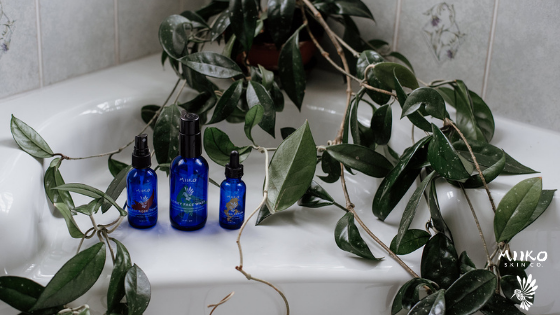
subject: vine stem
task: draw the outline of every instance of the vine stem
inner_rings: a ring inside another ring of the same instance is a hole
[[[233,296],[235,292],[233,291],[225,297],[219,302],[215,304],[211,304],[207,306],[210,307],[208,308],[213,307],[209,315],[212,315],[213,313],[217,308],[217,307],[226,302]]]
[[[109,155],[117,154],[121,152],[129,146],[134,143],[135,139],[133,139],[123,146],[113,151],[100,154],[83,157],[69,157],[63,154],[59,153],[54,154],[62,157],[62,159],[71,160],[79,160],[92,158],[101,157]],[[158,109],[152,118],[144,127],[139,133],[140,134],[144,133],[148,128],[157,118],[170,99],[174,93],[181,79],[178,79],[174,87],[162,106]],[[176,102],[181,92],[178,93],[175,103]],[[186,80],[181,89],[181,91],[184,87],[186,83]]]
[[[445,117],[444,124],[444,125],[448,126],[452,126],[457,132],[461,138],[464,142],[472,158],[479,175],[484,186],[487,194],[489,198],[493,212],[496,213],[496,209],[494,201],[488,186],[479,165],[470,145],[465,137],[459,129],[450,119],[446,118]]]
[[[289,315],[290,313],[289,304],[287,299],[283,292],[271,283],[267,281],[254,277],[248,273],[243,269],[243,253],[241,243],[241,237],[244,229],[249,221],[260,209],[265,203],[268,197],[269,170],[269,157],[267,148],[260,147],[254,147],[260,152],[265,154],[265,182],[263,194],[263,197],[260,203],[244,222],[239,231],[236,242],[239,250],[240,262],[239,266],[236,266],[235,269],[242,273],[248,280],[253,280],[267,285],[274,289],[282,298],[286,306],[286,314]]]
[[[473,206],[469,197],[468,196],[466,191],[461,183],[459,183],[459,185],[466,199],[470,209],[473,216],[481,238],[485,251],[487,259],[487,265],[489,269],[491,265],[492,265],[492,263],[486,241],[484,236],[478,219]]]

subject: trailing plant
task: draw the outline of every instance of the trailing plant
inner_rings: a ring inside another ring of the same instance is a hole
[[[488,184],[499,176],[537,173],[491,143],[495,129],[493,115],[487,104],[461,80],[437,80],[426,83],[417,78],[408,60],[381,40],[363,40],[353,21],[354,16],[374,20],[367,6],[359,0],[270,0],[266,9],[254,0],[214,0],[201,9],[170,16],[163,21],[159,30],[163,64],[168,62],[179,77],[167,100],[160,105],[145,105],[140,114],[146,125],[140,133],[153,128],[153,146],[159,169],[169,172],[169,164],[178,153],[179,116],[182,110],[197,113],[208,126],[220,122],[240,123],[239,132],[244,132],[250,144],[239,146],[217,127],[207,126],[204,132],[204,148],[209,157],[219,165],[226,165],[232,150],[239,151],[242,162],[255,150],[265,155],[263,195],[259,206],[248,216],[237,237],[241,263],[235,268],[248,278],[266,284],[281,294],[289,315],[289,303],[282,291],[271,283],[254,277],[243,268],[243,253],[240,240],[248,221],[258,212],[256,224],[296,203],[304,208],[331,207],[343,211],[334,231],[335,242],[340,249],[369,260],[379,260],[364,241],[360,228],[404,268],[413,278],[402,285],[393,300],[390,313],[467,315],[479,311],[487,315],[523,314],[514,304],[533,302],[532,294],[522,301],[514,294],[520,286],[515,277],[528,278],[523,268],[506,268],[499,262],[501,254],[510,252],[509,241],[543,214],[553,198],[554,190],[543,190],[541,177],[527,178],[511,188],[496,207]],[[14,140],[25,151],[36,158],[53,158],[44,176],[46,195],[66,220],[70,236],[82,240],[97,236],[101,242],[69,259],[45,288],[28,279],[9,276],[0,278],[0,298],[25,314],[87,314],[87,306],[67,310],[66,305],[87,291],[100,275],[104,264],[106,247],[110,247],[114,265],[107,296],[108,314],[142,314],[149,301],[149,283],[140,268],[132,264],[125,246],[109,236],[121,223],[127,212],[115,202],[125,187],[124,177],[131,167],[111,157],[131,145],[132,141],[114,151],[86,157],[75,158],[53,152],[41,136],[22,121],[13,116],[11,124]],[[307,121],[297,129],[286,127],[281,129],[282,142],[277,148],[268,148],[256,143],[251,131],[258,126],[272,137],[276,137],[276,113],[283,111],[285,100],[281,88],[300,111],[305,94],[306,77],[299,47],[299,38],[303,34],[311,40],[325,59],[346,78],[346,104],[339,104],[344,113],[340,127],[331,142],[316,145]],[[486,259],[485,266],[476,266],[465,251],[458,251],[439,205],[436,181],[448,183],[459,188],[465,196],[481,238]],[[372,213],[382,221],[388,217],[415,183],[414,193],[407,202],[396,234],[389,245],[383,243],[363,222],[352,203],[345,178],[356,171],[382,180],[372,200]],[[115,177],[105,192],[81,183],[65,184],[59,168],[63,161],[106,156],[111,174]],[[251,63],[248,54],[256,38],[266,32],[279,49],[278,72]],[[474,188],[484,188],[489,198],[488,207],[479,211],[494,211],[494,241],[485,238],[467,192]],[[412,145],[399,154],[391,148],[393,106],[401,106],[401,118],[412,122]],[[338,54],[340,62],[333,60],[321,45],[310,26],[310,20],[322,27]],[[319,163],[323,174],[316,177],[327,183],[340,182],[346,201],[338,203],[314,178]],[[423,198],[431,214],[424,231],[410,227]],[[423,247],[419,276],[399,258]],[[97,224],[92,216],[100,210],[104,213],[114,206],[121,215],[117,221],[107,224]],[[79,214],[90,216],[93,227],[83,233],[72,217]],[[359,105],[372,107],[371,124],[365,125],[358,121]],[[221,53],[203,50],[205,43],[223,40],[226,45]],[[177,102],[186,84],[199,94],[184,103]],[[92,197],[91,203],[75,207],[70,192]],[[343,38],[336,35],[325,21],[328,17],[345,28]],[[426,137],[414,140],[415,128],[425,131]],[[232,293],[212,307],[212,311],[232,297]],[[353,93],[351,82],[356,81],[361,89]],[[230,85],[220,90],[214,80]],[[293,23],[296,12],[302,23]],[[116,244],[116,256],[110,241]],[[119,303],[125,295],[127,303]]]

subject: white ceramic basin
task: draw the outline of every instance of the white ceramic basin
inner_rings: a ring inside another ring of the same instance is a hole
[[[171,69],[161,70],[157,55],[114,68],[81,77],[4,101],[0,105],[0,273],[28,277],[45,285],[65,261],[74,254],[79,242],[69,236],[63,219],[48,205],[43,188],[43,173],[49,162],[34,159],[20,150],[12,139],[9,128],[10,114],[14,114],[41,133],[53,150],[73,157],[89,155],[114,150],[131,139],[144,126],[140,116],[141,105],[162,103],[177,79]],[[242,242],[245,255],[245,270],[255,276],[271,281],[284,291],[290,303],[292,314],[389,314],[392,300],[397,290],[410,276],[362,232],[374,255],[387,257],[382,262],[373,263],[339,250],[334,241],[334,228],[343,212],[335,207],[314,209],[295,206],[268,219],[261,226],[255,227],[253,218],[243,235]],[[147,231],[133,229],[125,222],[113,235],[128,247],[133,261],[145,271],[152,283],[152,300],[146,314],[209,314],[207,305],[217,302],[233,290],[237,294],[213,314],[285,314],[285,308],[279,296],[271,288],[249,281],[234,268],[239,262],[236,240],[237,232],[224,230],[218,224],[219,188],[210,185],[209,215],[206,228],[195,232],[181,232],[170,227],[168,209],[168,180],[164,172],[159,172],[159,220],[156,227]],[[317,144],[324,144],[335,136],[343,112],[345,87],[340,76],[315,69],[308,85],[301,114],[287,101],[284,112],[277,114],[277,140],[273,139],[257,127],[254,131],[257,143],[266,146],[279,145],[280,127],[298,127],[308,118]],[[512,250],[548,251],[547,261],[529,270],[539,285],[531,314],[560,314],[560,302],[556,301],[557,285],[560,281],[560,206],[555,198],[545,215],[513,240]],[[540,171],[547,189],[560,188],[560,169],[556,164],[560,134],[497,117],[495,144],[523,163]],[[467,250],[479,267],[484,264],[484,252],[471,214],[460,191],[442,182],[438,191],[442,211],[454,235],[458,252]],[[366,223],[387,245],[394,236],[405,201],[384,222],[378,221],[371,212],[371,202],[380,180],[357,175],[348,177],[349,191],[358,212]],[[104,190],[112,178],[105,158],[63,162],[61,170],[66,182],[83,182]],[[245,163],[245,180],[248,186],[247,213],[259,204],[263,177],[264,155],[254,151]],[[95,315],[105,312],[105,294],[109,282],[111,263],[108,258],[106,269],[92,290],[76,303],[89,303]],[[469,190],[488,242],[493,246],[492,213],[484,190]],[[399,153],[410,144],[410,123],[397,120],[401,113],[394,107],[395,126],[391,144]],[[532,175],[502,177],[490,184],[496,203],[516,183]],[[242,124],[221,123],[217,127],[227,132],[236,145],[247,145]],[[344,201],[339,182],[330,185],[319,182],[340,204]],[[421,204],[413,226],[421,229],[429,217],[425,204]],[[421,250],[402,258],[418,273]],[[225,170],[209,160],[211,178],[221,182]],[[98,222],[110,222],[118,215],[114,208],[111,215],[98,216]],[[18,314],[15,310],[0,302],[0,314]],[[77,220],[84,231],[91,224],[86,217],[78,216]],[[115,158],[130,163],[130,148]],[[76,205],[84,203],[89,199],[75,196]],[[370,114],[363,105],[362,119]],[[190,98],[195,94],[188,91],[183,98]],[[90,246],[95,242],[92,238],[84,246]]]

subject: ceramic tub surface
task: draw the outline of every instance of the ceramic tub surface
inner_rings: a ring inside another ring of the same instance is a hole
[[[140,106],[162,103],[177,79],[170,68],[162,70],[157,56],[147,58],[58,84],[0,103],[0,244],[0,273],[25,276],[45,285],[63,263],[74,254],[79,241],[69,237],[64,221],[48,203],[43,190],[43,173],[49,162],[35,159],[19,150],[8,129],[11,113],[35,128],[46,140],[54,151],[75,157],[111,151],[130,141],[144,125],[140,117]],[[253,218],[243,234],[244,269],[254,276],[271,281],[286,293],[293,314],[389,314],[391,302],[397,290],[410,276],[377,245],[362,234],[375,256],[387,258],[378,263],[366,261],[339,250],[334,241],[334,227],[344,212],[335,207],[311,209],[295,205],[255,227]],[[217,310],[214,314],[285,314],[283,302],[273,289],[248,280],[233,268],[240,263],[235,240],[238,232],[222,229],[218,223],[219,188],[209,185],[208,223],[201,231],[183,232],[171,228],[169,220],[169,182],[164,172],[158,172],[159,218],[157,225],[150,230],[135,230],[125,222],[112,235],[127,246],[133,261],[145,271],[152,283],[152,300],[146,314],[208,314],[210,310],[206,306],[217,302],[232,291],[236,292],[232,299]],[[299,127],[307,117],[317,145],[335,137],[343,112],[345,86],[339,76],[316,70],[309,81],[301,113],[288,101],[283,112],[277,114],[277,139],[273,139],[257,127],[253,133],[257,143],[266,146],[279,145],[281,127]],[[545,214],[534,224],[514,239],[512,248],[519,251],[548,252],[547,261],[528,270],[539,285],[535,304],[529,314],[560,314],[560,302],[556,301],[555,284],[560,282],[560,208],[556,198]],[[555,165],[560,134],[499,118],[494,143],[519,161],[540,171],[546,189],[560,188],[560,168]],[[443,214],[454,234],[458,251],[467,250],[477,265],[484,265],[484,252],[471,214],[460,191],[440,182],[438,193]],[[405,202],[401,202],[396,210],[382,223],[371,214],[371,201],[380,181],[359,174],[347,177],[350,194],[358,212],[369,227],[388,245],[395,234]],[[62,163],[61,171],[66,182],[83,182],[104,190],[112,178],[107,168],[107,157]],[[244,164],[247,188],[246,217],[259,204],[263,179],[264,155],[254,151]],[[110,278],[111,262],[108,258],[106,269],[90,293],[77,302],[92,305],[93,314],[102,314],[106,303],[104,297]],[[491,209],[484,190],[469,190],[488,242],[492,243],[493,237]],[[410,144],[410,123],[396,120],[401,116],[396,106],[394,110],[393,148],[400,153]],[[516,183],[532,175],[502,177],[490,184],[496,203]],[[216,126],[228,133],[235,145],[249,145],[241,124],[220,123]],[[339,183],[320,184],[341,204],[344,200]],[[224,177],[224,168],[207,159],[210,165],[210,177],[220,183]],[[421,204],[412,227],[421,228],[428,219],[427,207]],[[419,274],[421,250],[402,258]],[[110,222],[119,215],[113,208],[97,222]],[[130,164],[131,147],[114,158]],[[76,216],[78,224],[87,230],[91,223],[83,216]],[[0,304],[0,314],[18,314],[6,304]],[[80,205],[90,199],[75,195],[75,202]],[[369,109],[363,106],[362,117],[366,123]],[[183,94],[185,100],[194,96],[192,91]],[[85,243],[86,248],[94,243],[93,239]],[[125,194],[117,201],[124,204]]]

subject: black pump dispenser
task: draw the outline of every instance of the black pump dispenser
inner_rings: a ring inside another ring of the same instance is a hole
[[[230,156],[230,162],[226,165],[225,170],[225,174],[227,178],[241,178],[243,175],[243,165],[239,163],[239,153],[236,151],[231,151]]]
[[[180,134],[180,155],[184,158],[195,158],[201,156],[202,151],[201,140],[201,136],[199,118],[198,114],[191,113],[187,113],[187,111],[183,110],[181,115]]]
[[[135,137],[135,144],[134,149],[132,155],[132,166],[137,169],[147,168],[151,166],[151,160],[150,151],[149,151],[147,134],[142,134]]]

